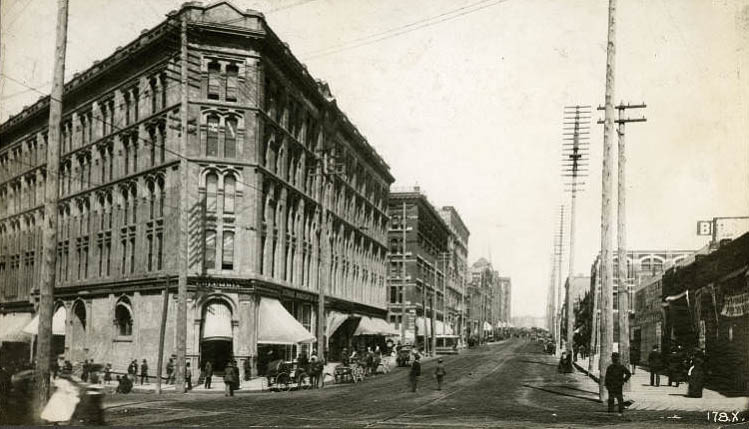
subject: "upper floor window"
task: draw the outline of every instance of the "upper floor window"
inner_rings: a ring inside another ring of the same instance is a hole
[[[214,61],[208,64],[208,99],[219,99],[220,75],[221,67],[219,63]]]
[[[237,119],[233,117],[230,117],[225,120],[224,153],[224,158],[236,158],[236,151],[237,129],[238,123]]]
[[[231,175],[227,175],[224,179],[224,213],[233,213],[235,209],[235,201],[236,183],[236,179]]]
[[[228,65],[226,68],[226,101],[237,101],[238,76],[239,68],[235,65]]]
[[[206,176],[206,211],[209,213],[216,213],[217,209],[217,193],[218,177],[215,173],[211,173]]]
[[[219,121],[219,117],[214,115],[210,115],[207,120],[206,150],[206,156],[218,156],[218,139]]]

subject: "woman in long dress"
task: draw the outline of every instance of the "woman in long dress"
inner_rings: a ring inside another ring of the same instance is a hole
[[[42,412],[41,417],[44,420],[51,423],[61,423],[70,421],[77,405],[80,401],[80,390],[73,382],[66,377],[62,376],[52,380],[56,389]]]

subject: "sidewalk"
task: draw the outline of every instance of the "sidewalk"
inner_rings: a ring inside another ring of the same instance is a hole
[[[668,386],[667,377],[662,375],[660,387],[650,386],[649,373],[646,368],[638,367],[629,382],[630,390],[624,392],[625,400],[633,401],[629,408],[635,410],[648,410],[713,411],[745,410],[749,404],[749,397],[728,397],[712,390],[704,389],[702,398],[691,398],[686,396],[688,387],[688,383],[681,383],[678,388]],[[588,359],[579,359],[574,363],[577,370],[589,375],[590,388],[596,388],[599,372],[597,367],[588,374]]]

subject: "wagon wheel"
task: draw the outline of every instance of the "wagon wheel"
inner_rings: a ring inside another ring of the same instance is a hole
[[[291,389],[291,378],[289,374],[284,372],[282,372],[277,375],[276,380],[276,384],[279,390],[288,391]]]

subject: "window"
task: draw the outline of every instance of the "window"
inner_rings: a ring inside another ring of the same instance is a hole
[[[208,64],[208,99],[219,99],[219,88],[220,64],[216,62],[212,62]]]
[[[206,156],[218,156],[218,138],[219,118],[213,115],[208,117],[207,122],[206,149]]]
[[[131,122],[132,108],[133,103],[131,94],[129,92],[125,92],[124,97],[125,119],[125,125],[130,125]]]
[[[149,130],[150,143],[150,147],[149,156],[150,154],[149,164],[152,168],[156,163],[156,147],[158,142],[157,133],[156,129],[153,128]]]
[[[235,209],[235,197],[236,181],[233,175],[229,175],[224,178],[224,213],[233,213]]]
[[[216,230],[207,230],[205,234],[205,254],[204,267],[207,269],[215,269],[216,247]]]
[[[115,313],[115,320],[117,328],[117,332],[118,336],[132,336],[133,320],[129,300],[123,298],[116,304]]]
[[[226,101],[237,101],[237,93],[238,71],[238,67],[234,65],[230,65],[226,67]]]
[[[157,255],[156,253],[157,258],[156,267],[157,270],[161,270],[163,266],[163,233],[159,231],[156,235],[156,249]]]
[[[130,254],[130,273],[134,273],[135,269],[135,238],[134,236],[130,238],[129,248]]]
[[[227,270],[233,270],[234,260],[234,232],[224,231],[223,236],[222,263],[222,269]]]
[[[163,178],[159,177],[157,180],[159,196],[158,213],[158,217],[161,218],[164,216],[165,191]]]
[[[235,158],[236,156],[237,125],[238,123],[237,119],[232,117],[233,118],[227,118],[225,122],[224,143],[224,158]]]
[[[151,110],[152,114],[157,112],[159,109],[158,103],[159,97],[158,79],[155,77],[150,80],[151,102]]]
[[[149,272],[153,270],[153,252],[154,242],[153,237],[150,233],[147,237],[148,256],[147,257],[147,271],[150,271]]]
[[[149,199],[149,219],[154,219],[156,201],[155,188],[153,181],[148,183]]]
[[[124,162],[124,174],[127,175],[129,174],[130,154],[130,146],[127,140],[123,140]]]
[[[217,209],[217,204],[216,200],[217,194],[217,186],[218,176],[213,173],[207,175],[206,180],[206,211],[209,213],[216,213]]]

